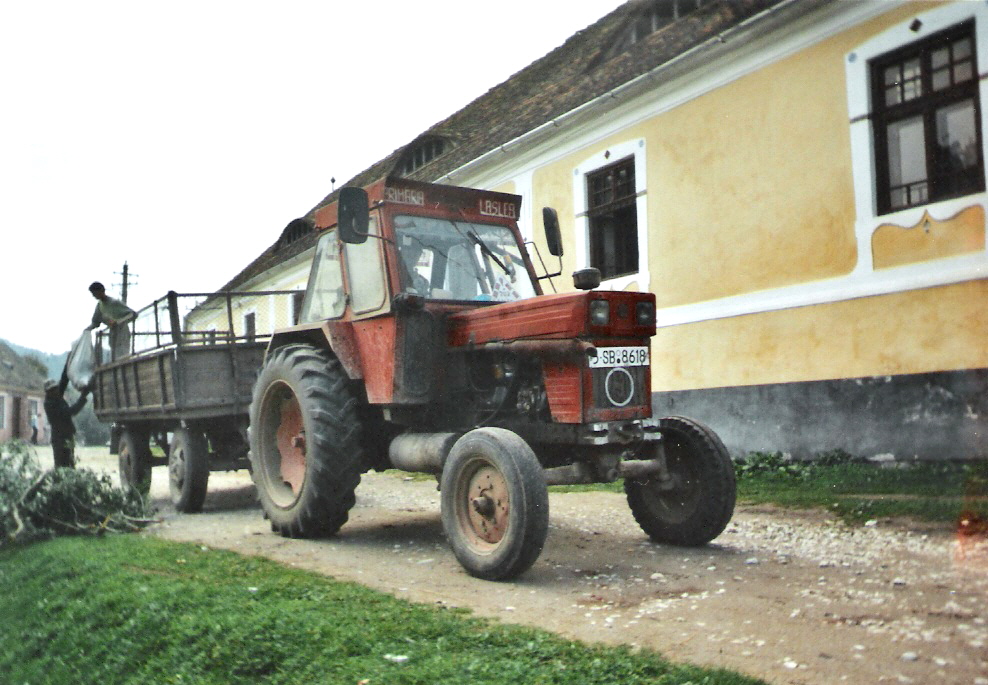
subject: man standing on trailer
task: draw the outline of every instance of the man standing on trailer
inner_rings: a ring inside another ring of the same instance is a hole
[[[90,325],[87,330],[95,329],[101,324],[106,324],[109,328],[109,341],[112,359],[119,359],[126,356],[130,353],[130,332],[127,324],[133,319],[135,312],[122,302],[107,295],[103,284],[99,282],[93,282],[89,287],[89,291],[98,302]]]

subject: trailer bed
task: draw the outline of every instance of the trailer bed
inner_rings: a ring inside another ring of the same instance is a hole
[[[94,393],[97,418],[105,422],[170,418],[189,420],[205,419],[247,413],[251,399],[252,385],[263,360],[266,342],[240,342],[159,350],[147,355],[112,363],[99,368],[96,373]]]
[[[129,324],[130,352],[118,359],[109,359],[112,353],[105,344],[103,332],[97,336],[97,363],[94,374],[93,401],[95,413],[101,421],[122,424],[142,423],[167,428],[177,423],[248,415],[254,381],[261,366],[271,329],[289,324],[297,291],[267,291],[263,292],[228,292],[208,294],[183,294],[171,293],[138,312],[134,321]]]

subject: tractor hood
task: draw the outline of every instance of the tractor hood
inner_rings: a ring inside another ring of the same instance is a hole
[[[522,340],[593,339],[605,337],[640,338],[653,336],[655,332],[655,297],[653,293],[630,292],[591,291],[547,295],[455,313],[448,317],[448,344],[452,348]],[[596,313],[591,319],[591,309]]]

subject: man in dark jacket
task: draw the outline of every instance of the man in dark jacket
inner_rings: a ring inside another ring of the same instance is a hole
[[[74,443],[75,427],[72,419],[85,405],[90,390],[86,389],[75,403],[70,406],[63,397],[69,382],[66,368],[63,372],[60,382],[49,380],[44,383],[45,393],[44,408],[50,428],[55,467],[74,468],[75,462],[74,453],[75,441]]]

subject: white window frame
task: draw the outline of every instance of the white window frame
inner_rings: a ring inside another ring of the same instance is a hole
[[[589,204],[587,184],[587,176],[617,161],[630,157],[634,159],[639,269],[637,273],[624,275],[602,281],[601,290],[623,290],[636,283],[639,291],[649,291],[650,283],[647,219],[647,179],[645,138],[639,138],[613,145],[584,160],[574,169],[573,184],[575,227],[575,253],[576,269],[590,268],[589,220],[587,215]]]
[[[960,2],[921,13],[875,36],[848,53],[845,58],[853,178],[856,214],[855,230],[859,256],[856,273],[871,273],[874,269],[872,246],[873,233],[882,225],[889,224],[905,227],[917,226],[926,214],[938,221],[945,221],[972,205],[979,205],[988,212],[988,193],[983,192],[917,206],[885,214],[878,214],[876,161],[874,147],[874,130],[869,115],[872,110],[870,61],[931,35],[971,20],[975,22],[974,32],[978,67],[982,74],[988,65],[988,8],[985,3]],[[980,102],[981,130],[987,133],[988,85],[979,73],[978,89]],[[988,160],[988,134],[983,139],[983,159]]]
[[[7,394],[0,394],[0,430],[5,430],[7,426],[7,422],[6,418],[7,414]]]

